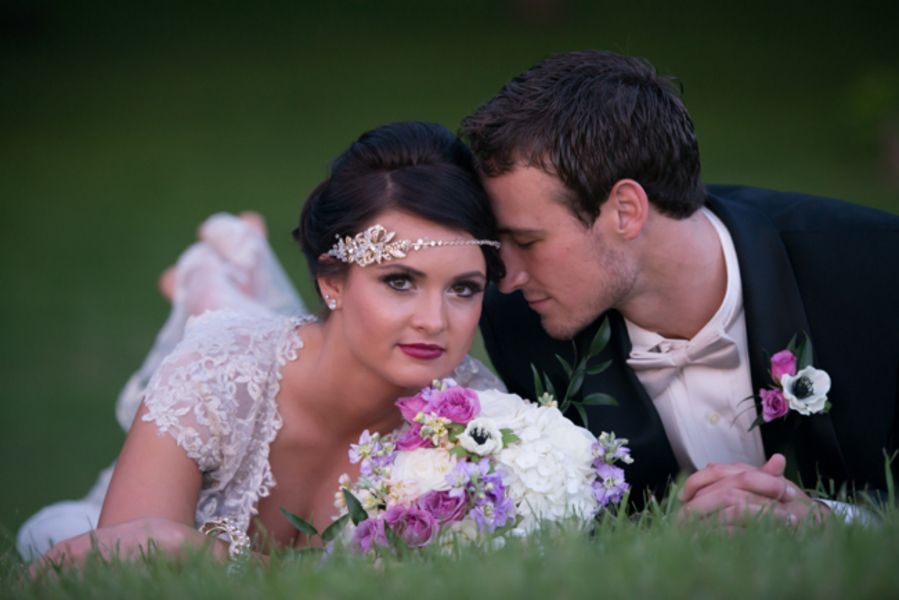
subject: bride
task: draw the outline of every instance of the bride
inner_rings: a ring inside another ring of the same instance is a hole
[[[127,386],[117,410],[120,420],[135,416],[106,490],[102,476],[93,498],[105,497],[96,529],[58,543],[45,554],[49,560],[77,561],[96,543],[102,553],[116,548],[123,556],[138,555],[152,538],[166,552],[203,544],[208,539],[197,527],[218,535],[211,548],[219,557],[243,549],[251,539],[255,551],[309,543],[281,514],[282,508],[303,517],[321,531],[335,517],[334,496],[341,473],[358,476],[358,465],[350,464],[346,451],[363,430],[389,433],[403,422],[394,401],[454,372],[463,384],[500,387],[497,379],[466,355],[476,331],[485,286],[502,274],[494,221],[465,145],[441,125],[402,121],[365,133],[334,161],[328,178],[310,194],[295,233],[326,309],[323,317],[284,315],[302,306],[265,244],[260,220],[214,217],[201,229],[201,242],[190,249],[162,284],[173,295],[173,312],[148,360]],[[19,534],[20,553],[44,553],[48,541],[77,533],[90,518],[79,505],[80,521],[72,531],[72,515],[29,520]],[[47,523],[56,523],[58,531],[47,531]]]

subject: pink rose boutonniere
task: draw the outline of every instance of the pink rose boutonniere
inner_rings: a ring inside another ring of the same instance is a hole
[[[831,404],[827,397],[831,386],[831,380],[827,372],[812,367],[813,353],[810,341],[807,336],[798,344],[794,336],[787,348],[776,353],[770,358],[770,373],[773,384],[766,388],[760,389],[758,394],[761,402],[762,413],[753,423],[750,429],[776,419],[786,417],[790,410],[805,416],[829,411]]]

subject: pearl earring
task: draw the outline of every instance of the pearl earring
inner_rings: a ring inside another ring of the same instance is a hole
[[[336,299],[331,298],[328,294],[325,294],[324,297],[326,304],[329,309],[333,311],[337,308],[337,303]]]

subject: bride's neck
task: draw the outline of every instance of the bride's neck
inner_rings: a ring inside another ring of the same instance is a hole
[[[303,403],[304,413],[333,432],[346,431],[350,436],[365,429],[386,433],[398,427],[403,422],[394,402],[401,396],[411,394],[417,391],[396,386],[362,364],[350,350],[339,340],[332,326],[325,322],[307,328],[300,333],[304,341],[304,347],[301,353],[306,360],[297,361],[304,366],[297,381],[297,399]]]

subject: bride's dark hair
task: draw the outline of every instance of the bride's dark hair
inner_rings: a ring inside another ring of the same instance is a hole
[[[333,161],[328,178],[316,187],[305,202],[294,237],[300,243],[312,276],[336,274],[348,268],[346,264],[332,260],[320,260],[335,243],[337,235],[343,237],[357,234],[380,213],[390,209],[403,211],[449,228],[467,232],[476,239],[497,239],[496,222],[478,177],[470,150],[450,131],[441,125],[414,121],[404,121],[385,125],[362,134],[348,149]],[[488,279],[495,281],[502,276],[504,269],[497,250],[488,246],[480,246],[486,261]]]

